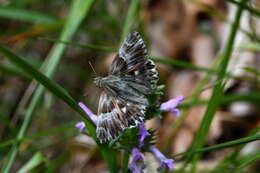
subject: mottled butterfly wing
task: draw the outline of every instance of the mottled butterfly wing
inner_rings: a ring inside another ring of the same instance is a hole
[[[98,113],[99,114],[97,124],[97,136],[101,143],[104,143],[113,139],[120,135],[124,129],[134,127],[139,124],[138,123],[143,121],[145,113],[145,107],[142,108],[134,104],[128,103],[130,104],[124,104],[115,98],[109,96],[104,92],[102,92],[100,99]]]
[[[103,87],[104,91],[101,95],[99,103],[98,115],[99,114],[97,125],[97,136],[100,140],[101,143],[106,142],[118,136],[124,129],[137,126],[144,118],[147,105],[148,107],[148,102],[146,95],[152,92],[156,86],[158,75],[155,65],[148,57],[146,47],[140,35],[136,32],[128,35],[125,41],[119,50],[118,54],[113,61],[111,66],[109,75],[106,79],[105,85]]]
[[[147,51],[146,47],[143,40],[138,32],[134,32],[134,33],[129,34],[120,49],[118,54],[113,61],[110,70],[110,74],[115,75],[123,76],[123,79],[140,84],[147,88],[148,93],[152,91],[156,86],[156,84],[158,80],[158,73],[156,69],[156,67],[153,61],[148,58]]]

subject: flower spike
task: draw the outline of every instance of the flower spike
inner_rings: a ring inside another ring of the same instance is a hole
[[[138,135],[140,135],[139,141],[140,143],[139,142],[139,147],[142,147],[144,145],[144,141],[146,137],[151,136],[151,135],[147,130],[145,126],[144,122],[143,122],[139,124],[139,131]]]
[[[143,173],[144,165],[144,159],[139,149],[137,148],[133,148],[131,153],[132,157],[133,158],[131,162],[128,166],[128,167],[132,172],[133,173]]]

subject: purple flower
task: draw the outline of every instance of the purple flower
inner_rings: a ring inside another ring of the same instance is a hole
[[[85,123],[82,121],[77,123],[76,123],[75,127],[79,129],[79,131],[83,131],[85,127]]]
[[[175,108],[180,104],[180,102],[184,100],[184,96],[178,96],[178,97],[168,100],[168,101],[161,104],[160,109],[163,111],[171,111],[175,116],[179,116],[180,112],[179,109]]]
[[[167,159],[156,147],[152,146],[149,147],[150,150],[156,158],[160,163],[160,167],[158,169],[159,172],[163,172],[166,168],[167,169],[170,171],[174,170],[173,169],[173,164],[174,160],[172,159]]]
[[[145,138],[151,135],[147,130],[145,126],[144,122],[143,122],[139,124],[139,131],[138,135],[140,135],[139,141],[140,143],[139,142],[139,147],[141,147],[145,144],[144,143]]]
[[[129,169],[134,173],[143,173],[143,171],[142,171],[144,168],[144,159],[139,149],[137,148],[133,148],[131,153],[132,157],[132,161],[131,162],[128,166]]]
[[[97,116],[82,102],[79,102],[78,104],[85,112],[96,125],[97,120]]]

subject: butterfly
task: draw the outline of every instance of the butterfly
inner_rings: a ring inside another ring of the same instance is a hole
[[[146,47],[143,40],[138,32],[133,32],[128,35],[120,48],[111,65],[108,76],[104,77],[96,77],[94,80],[95,85],[103,90],[100,97],[98,109],[97,130],[96,128],[97,137],[101,143],[105,143],[121,135],[125,129],[135,127],[140,123],[144,121],[145,113],[148,106],[148,101],[147,96],[153,92],[156,87],[158,79],[158,73],[154,63],[148,56]]]

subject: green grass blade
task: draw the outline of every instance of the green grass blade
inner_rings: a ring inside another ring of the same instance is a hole
[[[244,4],[244,8],[250,12],[251,13],[255,15],[260,16],[260,11],[259,11],[256,9],[249,7],[251,6],[245,5]],[[242,3],[235,0],[228,0],[229,2],[239,6],[243,5],[242,4]]]
[[[197,149],[202,147],[205,141],[213,118],[221,99],[223,92],[224,85],[222,82],[224,79],[226,72],[227,67],[233,48],[235,38],[240,22],[240,18],[242,14],[243,8],[247,1],[248,0],[241,0],[241,6],[238,6],[235,14],[235,18],[228,37],[228,41],[226,47],[225,47],[223,55],[220,57],[221,59],[218,69],[217,77],[217,81],[221,82],[217,83],[213,89],[213,92],[208,105],[206,111],[202,120],[198,131],[194,140],[195,141],[192,147],[193,150]],[[192,160],[192,165],[191,172],[195,172],[197,162],[200,156],[195,154],[191,156]]]
[[[60,39],[65,41],[70,40],[72,36],[76,31],[83,18],[84,18],[93,2],[93,0],[74,0],[68,18],[65,24],[61,34]],[[22,138],[23,138],[24,135],[31,121],[34,112],[42,97],[44,91],[44,87],[43,86],[39,86],[35,92],[35,93],[27,110],[25,114],[25,118],[17,136],[18,140]],[[61,44],[55,44],[51,51],[49,55],[48,62],[44,65],[49,64],[44,72],[47,77],[52,77],[60,61],[62,55],[65,49],[65,45]],[[12,147],[11,151],[9,152],[8,159],[1,171],[3,173],[8,173],[16,157],[18,150],[18,144],[14,144]],[[94,137],[95,135],[93,126],[90,125],[86,127],[89,128],[90,132]],[[78,110],[80,111],[79,107]]]
[[[182,157],[187,156],[190,154],[206,152],[210,151],[215,150],[231,147],[238,145],[239,145],[255,141],[260,140],[260,135],[258,134],[256,135],[254,135],[242,138],[219,144],[208,147],[200,148],[201,149],[196,149],[186,152],[181,153],[174,155],[173,156],[173,157],[182,156]]]
[[[237,172],[237,171],[246,167],[256,161],[259,161],[260,159],[260,151],[253,153],[243,157],[239,160],[238,159],[239,165],[238,163],[237,168],[234,168],[236,169],[229,172],[233,172]]]
[[[239,101],[243,101],[255,103],[260,102],[260,93],[258,92],[249,92],[251,93],[239,94],[233,94],[227,95],[221,98],[220,103],[221,104],[228,104]],[[192,100],[188,101],[179,105],[179,108],[188,108],[193,106],[197,106],[210,103],[209,102],[209,100],[197,100],[195,101]]]
[[[0,113],[0,122],[3,124],[8,125],[10,122],[10,118],[11,117],[7,116],[1,112]]]
[[[121,35],[121,39],[120,43],[124,43],[123,42],[128,34],[130,33],[134,23],[137,22],[137,18],[136,18],[138,13],[138,9],[140,5],[140,1],[138,0],[131,0],[131,1],[127,14],[124,25]]]
[[[246,144],[245,142],[244,144],[242,144],[236,147],[232,152],[227,154],[223,160],[212,170],[207,173],[221,173],[227,169],[232,164],[233,164],[235,159],[236,159],[240,152]],[[251,131],[250,136],[252,136],[258,133],[260,129],[260,127],[258,127],[256,128]]]
[[[205,67],[193,65],[193,64],[183,61],[178,60],[174,60],[167,58],[163,58],[151,57],[152,60],[156,62],[168,65],[184,68],[189,69],[195,70],[202,71],[210,73],[215,73],[217,72],[213,69]]]
[[[151,57],[152,60],[158,63],[164,64],[176,67],[184,68],[193,70],[200,71],[215,75],[217,71],[211,68],[210,68],[199,66],[194,65],[185,61],[178,60],[174,60],[167,58],[165,58]],[[60,43],[67,45],[79,47],[92,49],[100,51],[111,52],[117,52],[117,49],[105,46],[95,45],[91,44],[79,43],[67,41],[57,40],[58,39],[42,38],[40,36],[39,40],[46,40],[51,42]],[[231,78],[233,78],[241,80],[245,80],[249,82],[255,82],[255,80],[249,77],[245,76],[236,76],[229,73],[228,74],[227,72],[226,77]],[[0,65],[0,69],[1,71],[1,67]]]
[[[249,67],[244,67],[243,69],[246,71],[250,72],[258,76],[260,76],[260,72],[257,70],[253,68]]]
[[[58,20],[54,17],[41,13],[40,13],[36,11],[32,11],[27,9],[23,9],[11,7],[8,7],[0,6],[0,17],[3,18],[3,17],[5,18],[19,20],[26,22],[38,23],[45,24],[51,23],[56,21]]]
[[[247,51],[249,51],[260,52],[260,44],[258,43],[247,43],[245,44],[241,44],[240,47],[241,48]]]
[[[35,153],[31,159],[26,163],[25,164],[22,168],[19,169],[17,173],[26,173],[30,172],[35,168],[46,161],[46,159],[44,155],[40,152],[36,152],[38,153]]]
[[[49,162],[48,162],[46,170],[45,169],[44,173],[54,173],[58,172],[59,168],[62,167],[63,164],[70,159],[70,153],[67,151],[65,151],[65,152],[58,156],[59,157],[52,160]]]
[[[22,71],[17,69],[17,68],[14,67],[9,65],[0,64],[0,71],[4,71],[2,72],[10,74],[17,76],[28,79],[30,79],[29,75],[28,75]]]
[[[81,110],[77,104],[77,102],[70,96],[68,92],[59,85],[52,80],[47,77],[37,70],[31,65],[29,64],[21,58],[16,55],[9,50],[7,48],[0,44],[0,52],[4,54],[11,62],[22,70],[23,70],[29,75],[33,78],[35,79],[44,86],[55,95],[66,103],[72,108],[77,111],[81,114],[83,119],[87,120],[90,124],[91,120],[89,119],[87,119],[87,117]]]
[[[203,89],[202,88],[207,84],[211,77],[211,72],[205,74],[205,76],[198,82],[194,88],[190,97],[185,99],[185,100],[190,102],[186,103],[185,102],[184,105],[187,104],[191,103],[192,104],[196,104],[200,103],[199,98],[198,98],[200,94]],[[181,115],[177,118],[174,124],[173,123],[169,136],[165,139],[169,138],[173,138],[176,133],[181,126],[188,115],[188,109],[183,109],[185,110],[181,111]],[[170,147],[171,143],[170,141],[166,141],[164,147],[164,151],[167,152]],[[212,64],[210,69],[214,69],[215,67],[218,63],[218,59]],[[183,104],[180,105],[182,108]],[[186,66],[186,64],[183,65]]]
[[[73,128],[75,128],[74,124],[68,124],[55,128],[50,129],[45,131],[39,132],[29,136],[25,136],[19,140],[15,138],[13,139],[8,140],[0,143],[0,149],[6,147],[7,147],[15,143],[20,143],[24,141],[25,140],[30,140],[43,138],[48,136],[53,135],[64,132],[65,131],[69,130]]]
[[[104,46],[89,44],[83,43],[85,44],[73,42],[68,41],[64,41],[55,39],[45,38],[37,38],[40,40],[46,40],[52,42],[62,43],[67,45],[80,47],[83,48],[93,49],[95,50],[109,52],[115,52],[118,50],[116,49]]]

